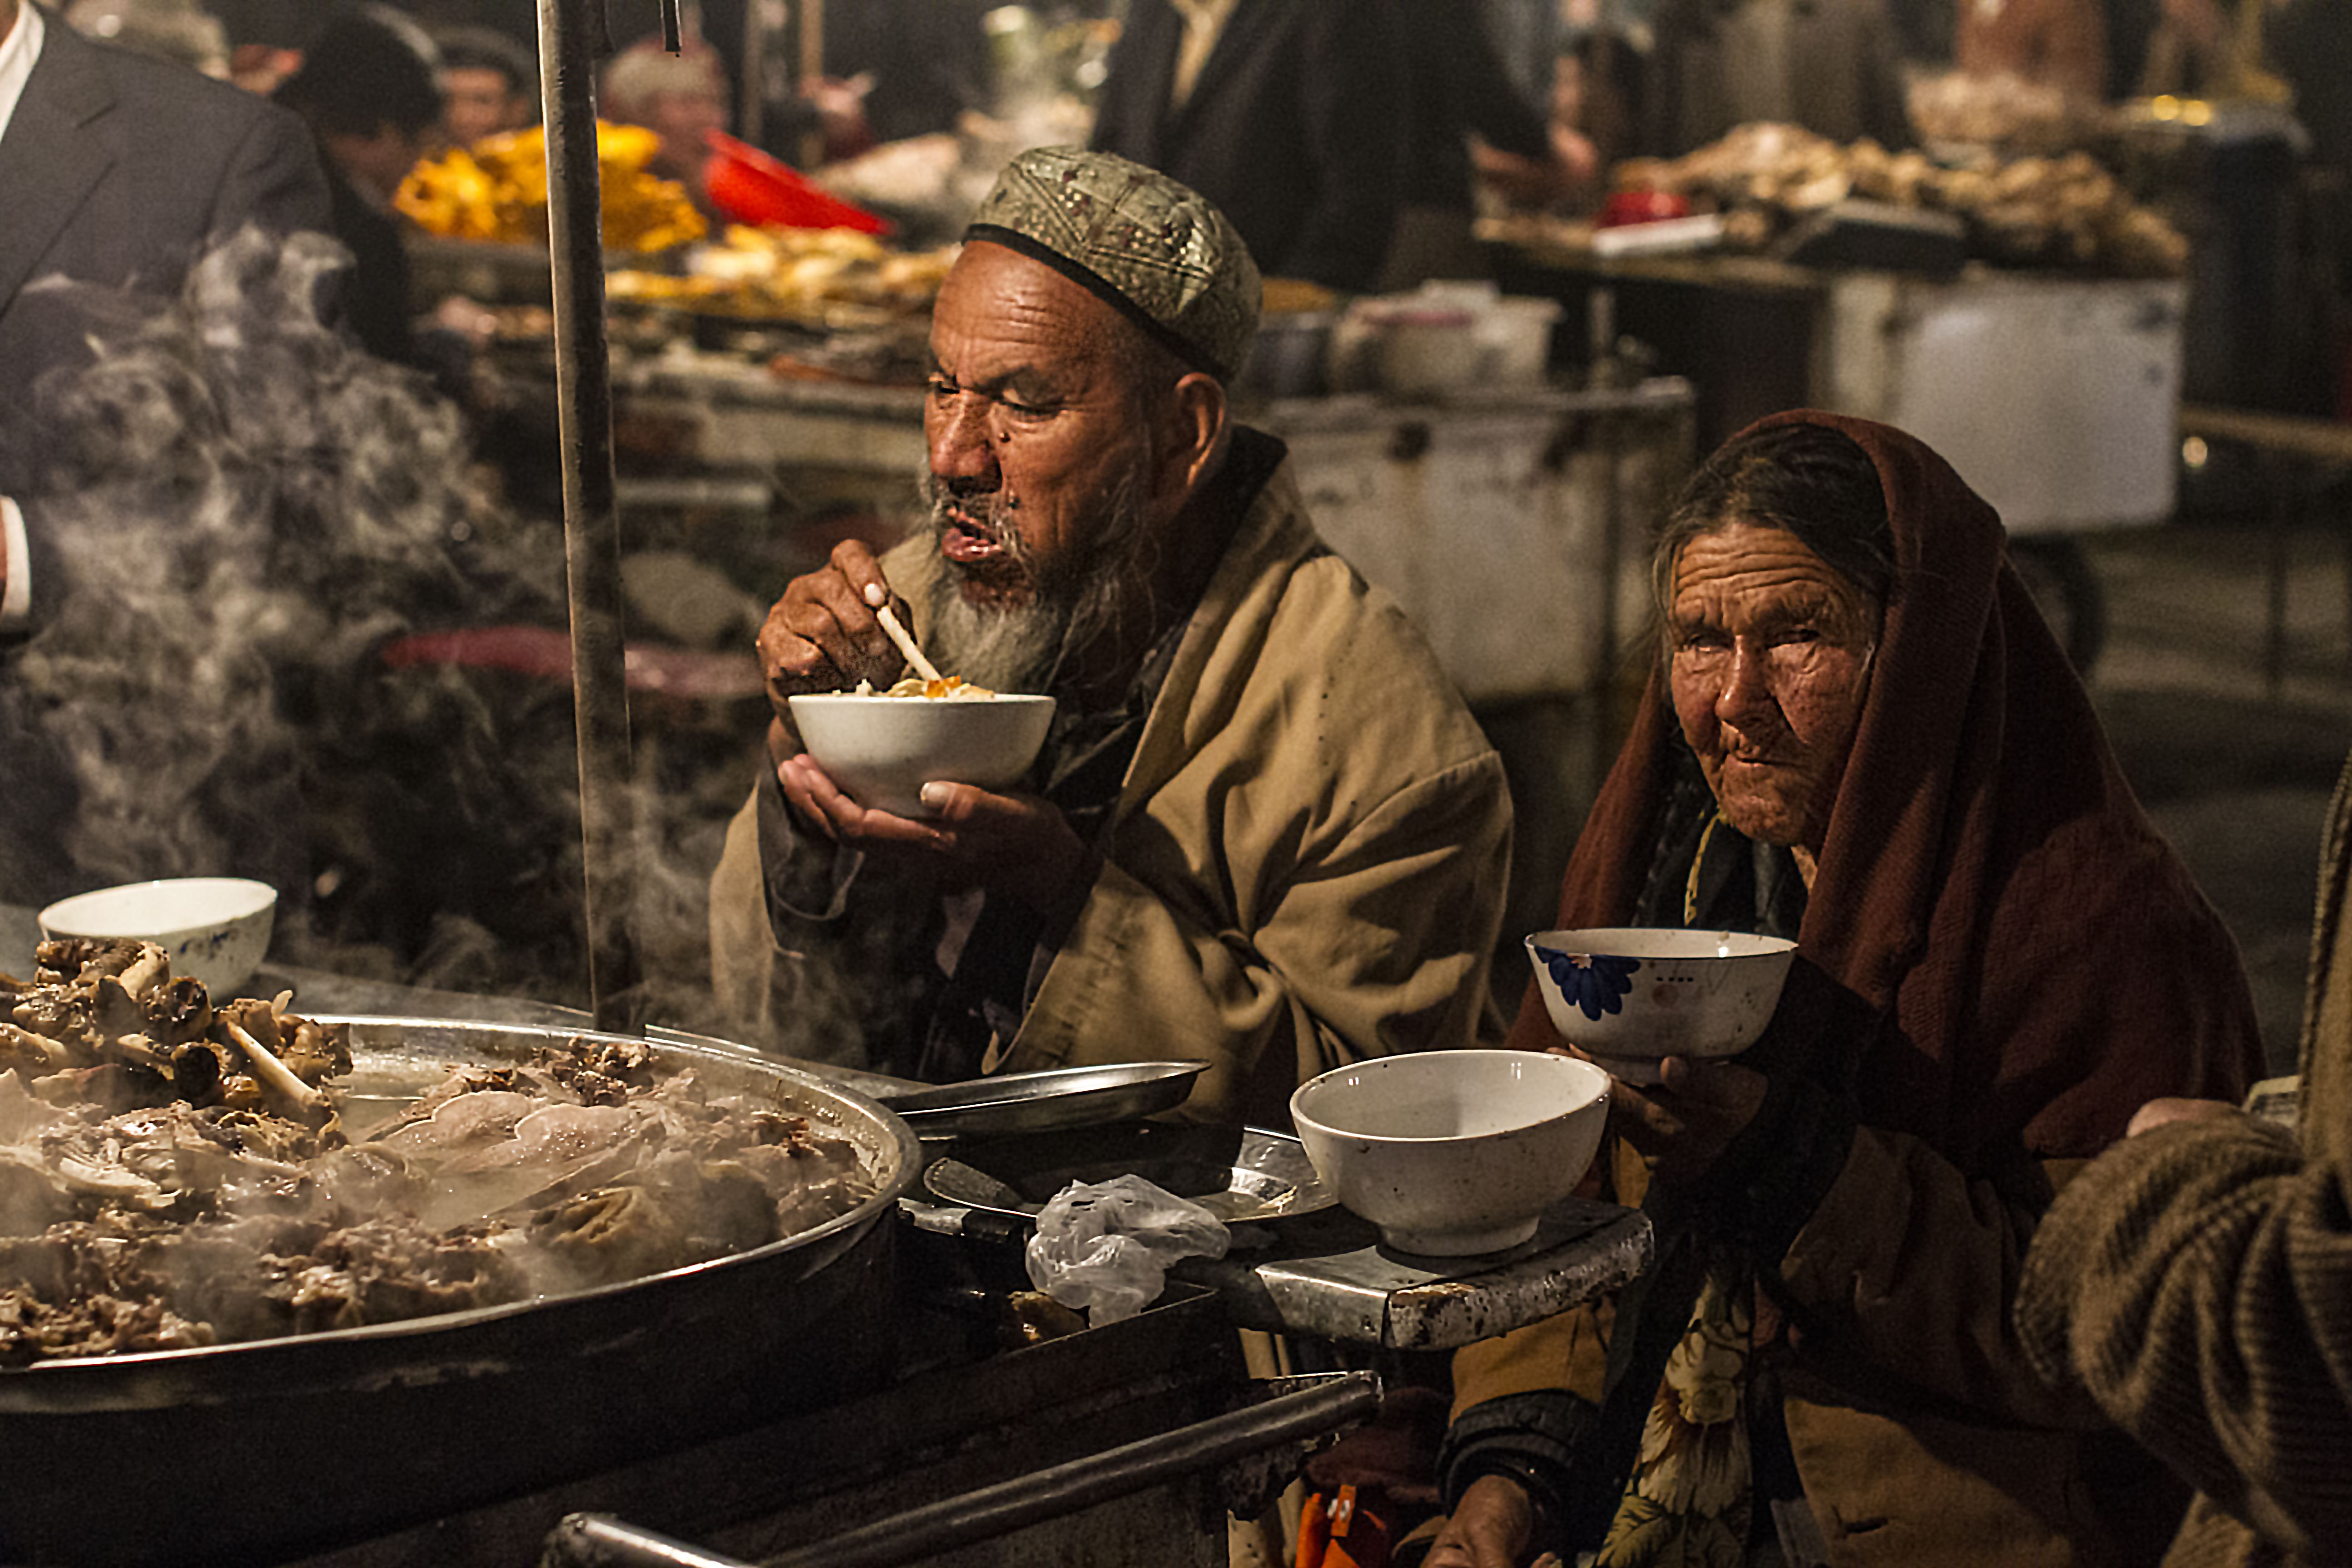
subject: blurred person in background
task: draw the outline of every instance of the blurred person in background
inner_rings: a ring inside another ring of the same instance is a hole
[[[1414,91],[1396,0],[1135,0],[1107,63],[1090,145],[1162,171],[1209,198],[1229,216],[1267,276],[1305,279],[1347,293],[1377,287],[1402,209]]]
[[[466,148],[490,136],[522,130],[537,121],[540,104],[536,58],[504,32],[479,26],[448,26],[434,29],[433,37],[440,54],[444,96],[444,132],[451,144]]]
[[[660,176],[678,182],[707,218],[718,216],[709,198],[707,173],[711,154],[707,133],[727,130],[733,96],[721,57],[697,34],[685,37],[680,53],[670,54],[659,34],[639,39],[616,54],[604,68],[598,92],[599,113],[608,120],[651,129],[662,142],[648,168]]]
[[[230,75],[230,53],[226,31],[220,21],[190,0],[76,0],[63,12],[68,24],[85,36],[190,66],[206,75],[226,80]]]
[[[37,284],[68,281],[140,290],[146,299],[173,294],[202,247],[250,224],[277,234],[326,227],[330,204],[324,176],[299,119],[188,68],[89,40],[25,0],[0,0],[0,900],[35,906],[87,886],[64,842],[77,792],[68,761],[56,753],[13,671],[26,645],[68,587],[57,537],[44,529],[43,500],[56,481],[45,469],[71,437],[44,411],[43,391],[89,363],[90,295]],[[285,868],[267,847],[247,870],[264,876]]]
[[[2101,0],[1962,0],[1958,16],[1953,58],[1960,70],[1976,77],[2009,76],[2034,85],[2054,89],[2073,99],[2094,103],[2105,101],[2110,68],[2105,14]]]
[[[341,9],[303,51],[301,66],[278,88],[272,98],[299,113],[309,125],[328,171],[332,201],[332,231],[354,254],[343,288],[344,316],[351,330],[370,353],[394,363],[437,370],[442,367],[414,331],[411,267],[392,199],[409,170],[436,143],[443,108],[437,51],[427,35],[409,17],[385,5],[360,5]]]
[[[1958,28],[1958,7],[1968,0],[1889,0],[1889,10],[1898,32],[1900,54],[1905,60],[1925,66],[1948,66]]]
[[[1641,53],[1622,33],[1586,28],[1562,40],[1553,57],[1546,103],[1546,132],[1550,149],[1549,160],[1538,165],[1481,142],[1472,144],[1473,163],[1480,181],[1512,206],[1589,211],[1605,192],[1609,169],[1620,160],[1633,155],[1638,118]]]
[[[2221,94],[2228,89],[2233,67],[2231,25],[2221,0],[2160,0],[2158,15],[2147,44],[2136,88],[2142,96],[2170,95],[2195,97]]]
[[[1885,0],[1658,0],[1643,93],[1642,152],[1674,158],[1717,140],[1738,126],[1760,121],[1790,123],[1838,142],[1870,137],[1890,148],[1907,146],[1913,140],[1905,102],[1900,37]]]
[[[1197,194],[1124,159],[1052,147],[1016,157],[978,212],[933,310],[927,429],[930,525],[878,558],[855,540],[786,589],[758,639],[774,712],[769,767],[731,827],[711,894],[714,983],[742,1039],[928,1081],[1135,1059],[1209,1059],[1187,1105],[1195,1120],[1263,1126],[1305,1077],[1362,1056],[1473,1044],[1491,1011],[1486,978],[1504,895],[1511,807],[1499,761],[1416,631],[1317,537],[1281,440],[1233,421],[1224,390],[1255,331],[1261,279],[1234,228]],[[906,666],[877,615],[894,604],[940,669],[995,690],[1051,694],[1057,706],[1029,777],[1002,793],[935,782],[919,820],[861,806],[803,752],[791,718],[793,695],[890,685]]]
[[[800,162],[812,136],[819,146],[815,163],[839,162],[886,142],[958,130],[965,116],[992,109],[992,70],[981,0],[827,0],[822,8],[821,69],[815,77],[794,82],[782,72],[767,72],[758,142],[787,161]],[[728,80],[742,90],[746,0],[705,0],[700,7],[702,34],[723,60]],[[763,47],[770,61],[800,58],[796,36],[788,28]]]
[[[1482,277],[1488,268],[1473,234],[1476,205],[1474,171],[1522,205],[1546,206],[1591,184],[1600,173],[1588,143],[1555,139],[1549,117],[1522,93],[1496,49],[1481,0],[1418,0],[1399,9],[1399,20],[1411,85],[1411,121],[1402,209],[1381,284],[1384,292],[1408,289],[1426,279]]]
[[[2334,244],[2322,261],[2332,273],[2326,285],[2331,299],[2331,319],[2324,329],[2336,374],[2334,414],[2338,420],[2352,424],[2352,7],[2336,0],[2288,0],[2269,22],[2268,36],[2273,56],[2294,92],[2294,112],[2311,137],[2311,160],[2320,169],[2313,188],[2324,192]]]
[[[848,157],[877,144],[957,129],[964,115],[990,109],[990,63],[981,6],[971,0],[831,0],[824,8],[823,77],[801,85],[804,100],[820,110],[828,162]]]

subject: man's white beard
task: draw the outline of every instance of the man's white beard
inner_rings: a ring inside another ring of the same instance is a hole
[[[1028,553],[1013,512],[965,500],[965,510],[981,510],[1013,563],[1028,579],[1031,594],[1024,604],[971,603],[961,592],[961,573],[942,556],[940,572],[927,578],[918,597],[927,653],[940,671],[999,691],[1046,694],[1078,654],[1099,637],[1118,633],[1122,616],[1150,603],[1142,567],[1146,546],[1139,475],[1121,481],[1087,542],[1043,574]],[[925,493],[931,505],[935,539],[945,534],[945,495],[936,482],[926,479]]]

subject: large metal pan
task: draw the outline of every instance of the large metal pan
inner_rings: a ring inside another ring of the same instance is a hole
[[[357,1329],[194,1350],[47,1363],[0,1371],[0,1561],[70,1563],[267,1563],[358,1540],[513,1493],[768,1421],[880,1384],[893,1359],[897,1199],[919,1175],[919,1144],[907,1124],[870,1099],[743,1051],[648,1040],[657,1062],[805,1115],[856,1142],[879,1190],[850,1214],[763,1247],[617,1285],[517,1304]],[[429,1085],[457,1062],[519,1060],[535,1047],[597,1035],[535,1027],[419,1019],[355,1018],[348,1021],[358,1076]]]

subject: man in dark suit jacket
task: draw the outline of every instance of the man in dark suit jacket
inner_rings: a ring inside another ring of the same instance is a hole
[[[253,222],[280,232],[325,227],[328,191],[306,132],[297,117],[185,68],[89,41],[26,0],[0,0],[0,900],[33,904],[71,889],[78,879],[57,841],[73,798],[69,775],[47,751],[17,666],[17,645],[65,585],[42,523],[43,458],[58,434],[44,427],[37,399],[45,376],[87,363],[89,321],[72,292],[34,286],[51,278],[170,294],[205,240]]]
[[[24,29],[37,35],[37,55],[12,112],[0,112],[0,494],[15,494],[29,481],[27,441],[37,441],[31,398],[37,378],[55,366],[82,363],[84,322],[66,300],[26,286],[49,275],[160,293],[174,291],[203,242],[252,222],[280,232],[326,227],[327,189],[308,134],[298,117],[190,69],[90,41],[23,0],[0,0],[0,40]]]
[[[1234,0],[1218,27],[1219,0],[1178,5],[1170,0],[1134,0],[1099,94],[1091,145],[1160,170],[1203,195],[1231,216],[1265,275],[1305,279],[1347,292],[1374,287],[1397,222],[1409,123],[1409,89],[1391,0]],[[1179,80],[1188,26],[1215,34],[1190,84]]]

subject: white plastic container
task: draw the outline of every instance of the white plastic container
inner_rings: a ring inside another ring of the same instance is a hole
[[[1552,299],[1520,296],[1501,296],[1491,302],[1480,315],[1475,330],[1482,354],[1481,383],[1493,386],[1522,390],[1545,384],[1553,331],[1563,310],[1560,302]]]
[[[1381,389],[1396,395],[1424,395],[1473,386],[1481,380],[1486,351],[1480,336],[1477,313],[1452,306],[1415,304],[1390,308],[1374,317],[1379,334],[1376,358]]]

